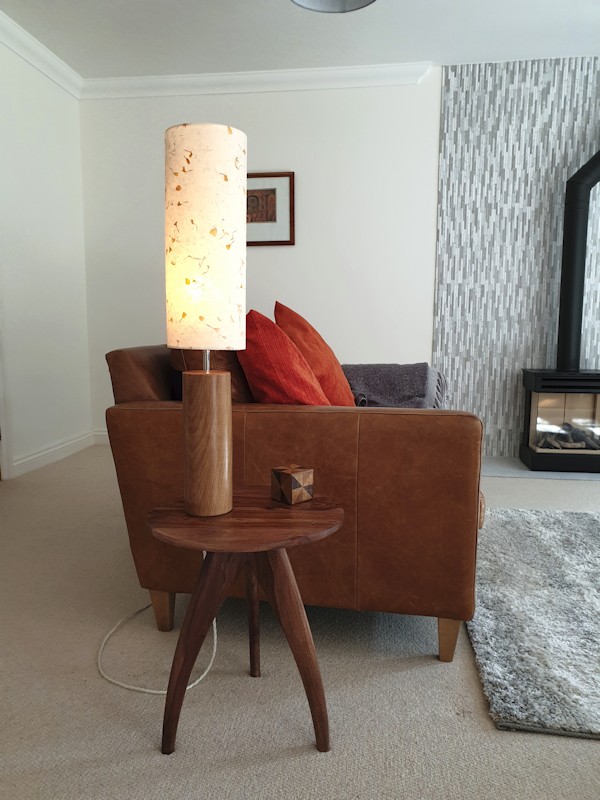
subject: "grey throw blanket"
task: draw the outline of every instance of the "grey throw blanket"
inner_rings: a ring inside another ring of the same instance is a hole
[[[446,382],[442,373],[423,362],[412,364],[344,364],[342,368],[354,395],[356,406],[426,408],[443,408],[446,391]]]

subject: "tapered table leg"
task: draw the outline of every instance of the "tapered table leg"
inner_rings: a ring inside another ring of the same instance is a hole
[[[287,552],[283,548],[263,553],[257,554],[258,577],[279,619],[297,665],[306,693],[312,717],[315,732],[317,749],[322,752],[330,751],[328,715],[323,685],[312,636],[304,608]]]
[[[176,647],[171,670],[166,699],[163,724],[162,745],[162,753],[169,754],[174,751],[179,718],[188,680],[201,647],[214,619],[225,599],[228,589],[236,578],[246,559],[246,555],[234,553],[209,552],[204,560],[196,586],[190,600]]]
[[[250,554],[248,558],[246,569],[246,590],[248,614],[249,638],[250,670],[250,675],[254,677],[260,677],[260,642],[259,609],[258,590],[256,560],[254,554]]]
[[[322,681],[311,632],[286,549],[320,540],[336,532],[343,523],[344,513],[334,500],[319,496],[297,508],[273,502],[267,487],[243,488],[236,492],[231,512],[213,516],[195,516],[187,514],[182,504],[155,509],[148,514],[148,527],[155,538],[172,546],[208,552],[189,605],[174,656],[164,712],[162,752],[168,754],[174,751],[178,722],[187,683],[195,660],[212,622],[241,569],[246,566],[246,593],[248,600],[250,671],[252,675],[260,675],[258,581],[265,591],[280,621],[301,676],[311,712],[318,751],[330,750],[327,708]]]

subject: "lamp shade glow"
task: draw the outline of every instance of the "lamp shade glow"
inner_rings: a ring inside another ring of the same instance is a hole
[[[227,125],[213,124],[184,124],[169,128],[165,135],[165,224],[167,345],[172,348],[204,350],[236,350],[245,348],[246,220],[247,138],[244,133]]]

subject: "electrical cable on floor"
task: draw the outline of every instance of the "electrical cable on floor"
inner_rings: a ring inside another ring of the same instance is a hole
[[[123,617],[118,621],[104,638],[98,651],[97,662],[98,671],[103,678],[111,683],[126,689],[150,694],[161,695],[166,695],[166,690],[159,690],[140,687],[133,685],[127,684],[109,676],[104,670],[102,664],[102,657],[104,649],[108,641],[111,637],[123,624],[149,608],[151,604],[148,604],[143,607]],[[186,691],[195,687],[198,683],[204,679],[210,670],[215,659],[217,647],[217,630],[216,619],[213,619],[212,627],[213,631],[213,645],[212,654],[208,665],[203,673],[192,683],[186,687]]]

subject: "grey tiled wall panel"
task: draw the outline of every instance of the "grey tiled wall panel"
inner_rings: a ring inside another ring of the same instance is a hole
[[[435,323],[433,364],[448,377],[450,406],[475,412],[485,423],[485,452],[489,455],[518,455],[524,397],[521,385],[521,368],[555,367],[562,244],[565,181],[600,149],[600,58],[575,58],[446,67],[443,73]],[[597,185],[591,195],[581,368],[600,369],[600,191]]]

